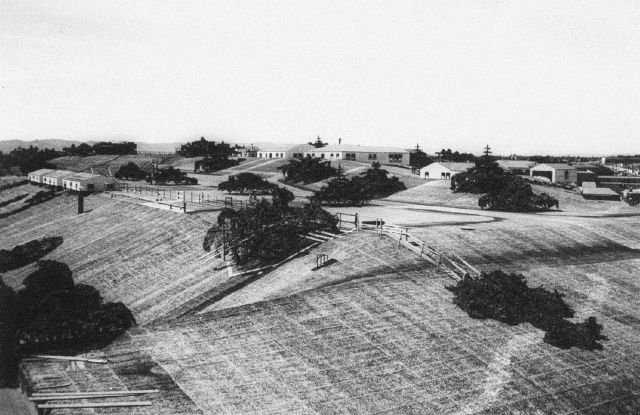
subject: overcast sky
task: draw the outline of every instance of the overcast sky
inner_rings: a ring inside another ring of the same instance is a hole
[[[351,144],[414,146],[418,141],[427,152],[448,148],[479,153],[487,142],[499,154],[567,153],[586,154],[640,153],[640,1],[535,0],[473,1],[317,1],[134,1],[54,1],[0,0],[0,139],[124,139],[165,142],[221,136],[238,141],[306,142],[319,135],[333,143],[339,137]]]

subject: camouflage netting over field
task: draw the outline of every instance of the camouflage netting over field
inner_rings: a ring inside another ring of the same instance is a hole
[[[473,320],[451,303],[450,293],[443,287],[447,280],[414,277],[396,278],[383,277],[352,282],[279,299],[192,317],[168,326],[132,329],[124,339],[107,349],[107,358],[145,349],[195,404],[211,413],[286,413],[307,414],[384,412],[410,414],[441,413],[565,413],[581,409],[585,413],[633,413],[640,410],[640,354],[636,342],[638,328],[612,320],[605,320],[606,330],[611,339],[602,351],[560,350],[542,342],[543,333],[528,325],[509,326],[493,321]],[[73,376],[91,378],[98,368],[86,366]],[[112,365],[100,370],[114,370]],[[25,362],[29,371],[33,363]],[[88,387],[78,382],[77,388]]]

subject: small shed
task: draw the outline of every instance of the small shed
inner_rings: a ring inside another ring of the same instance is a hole
[[[42,183],[49,186],[58,187],[63,187],[63,182],[64,178],[69,177],[76,174],[76,172],[69,171],[65,170],[56,170],[45,174],[42,177]]]
[[[420,169],[420,177],[426,179],[450,180],[454,174],[465,172],[469,169],[475,167],[475,163],[467,162],[434,162]]]
[[[542,163],[531,168],[530,173],[530,177],[546,177],[553,183],[560,183],[565,184],[577,182],[577,172],[576,168],[566,164],[560,163]]]
[[[66,189],[76,191],[89,192],[111,190],[113,187],[114,180],[112,178],[88,173],[76,173],[71,176],[65,177],[63,180],[63,187]]]
[[[28,173],[28,177],[30,182],[37,184],[39,184],[43,183],[43,176],[46,174],[53,172],[55,170],[49,169],[41,169]]]

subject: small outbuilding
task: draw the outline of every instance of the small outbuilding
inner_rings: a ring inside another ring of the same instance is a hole
[[[83,192],[92,192],[97,191],[112,190],[114,185],[114,181],[112,178],[88,173],[76,173],[71,176],[65,177],[63,180],[63,187],[68,190]]]
[[[598,200],[615,200],[620,201],[620,195],[616,192],[609,188],[586,187],[582,187],[582,194],[585,199]]]
[[[577,172],[576,168],[566,164],[558,163],[542,163],[531,168],[530,173],[530,177],[546,177],[553,183],[568,184],[577,182]]]
[[[35,184],[42,184],[43,182],[43,176],[46,174],[53,172],[55,170],[49,169],[39,169],[28,174],[29,181]]]
[[[453,175],[464,172],[471,168],[475,167],[475,163],[467,162],[434,162],[420,169],[420,177],[426,179],[450,180]]]
[[[42,178],[42,184],[54,187],[63,187],[63,179],[77,174],[78,173],[74,172],[65,170],[55,170],[50,172],[43,175]]]

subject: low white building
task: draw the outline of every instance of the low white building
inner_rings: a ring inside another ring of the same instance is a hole
[[[577,171],[575,167],[561,163],[542,163],[531,168],[530,173],[530,177],[546,177],[553,183],[559,183],[564,184],[573,183],[577,183]]]
[[[292,146],[290,145],[275,145],[270,145],[264,146],[257,151],[257,158],[282,159],[293,158],[289,151]]]
[[[409,151],[396,147],[382,147],[364,146],[348,144],[335,144],[322,147],[318,147],[308,144],[302,144],[284,149],[281,147],[275,146],[271,148],[267,147],[258,151],[258,158],[283,158],[288,159],[312,157],[327,160],[350,160],[368,163],[377,162],[381,164],[386,164],[409,165]]]
[[[434,162],[420,169],[420,177],[426,179],[450,180],[453,175],[464,172],[471,168],[475,167],[475,163],[467,162]]]
[[[63,187],[68,190],[87,192],[110,190],[113,189],[114,180],[112,178],[88,173],[75,173],[74,175],[63,178]]]
[[[64,178],[69,177],[78,173],[64,170],[55,170],[48,173],[45,173],[42,177],[42,183],[49,186],[58,187],[63,187],[63,182]]]
[[[42,184],[43,182],[43,176],[46,174],[53,172],[55,170],[49,169],[41,169],[28,173],[28,175],[29,181],[35,184]]]

